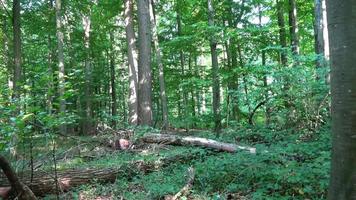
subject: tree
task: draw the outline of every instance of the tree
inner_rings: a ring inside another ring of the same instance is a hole
[[[356,69],[354,65],[355,61],[356,43],[356,35],[354,34],[356,30],[356,9],[355,11],[356,2],[351,0],[327,0],[327,11],[329,35],[331,67],[331,83],[332,105],[332,123],[333,143],[331,170],[331,179],[329,191],[329,200],[338,200],[355,199],[356,195],[356,139],[355,135],[356,129],[356,78]]]
[[[20,0],[14,0],[13,3],[13,29],[14,59],[14,68],[13,85],[14,95],[15,99],[19,98],[20,92],[20,87],[22,79],[22,63],[21,58],[22,60],[21,49],[21,35],[20,22],[21,18],[20,13],[21,9]]]
[[[162,114],[163,120],[162,129],[165,130],[167,129],[169,125],[168,116],[168,110],[167,99],[165,83],[164,74],[164,69],[161,52],[161,49],[159,45],[158,33],[157,26],[157,22],[154,7],[154,0],[150,0],[150,12],[152,23],[152,30],[153,40],[155,48],[156,53],[156,57],[159,70],[159,77],[160,93],[162,109]]]
[[[150,23],[149,4],[149,0],[138,0],[138,6],[137,4],[138,12],[138,43],[139,48],[138,71],[138,78],[139,82],[138,93],[138,120],[140,125],[145,125],[152,126],[152,89],[151,54],[151,28]]]
[[[217,44],[216,40],[213,35],[210,38],[210,44],[211,56],[212,64],[213,84],[213,107],[214,121],[215,125],[214,130],[217,134],[219,133],[221,128],[220,109],[220,84],[218,70],[219,72],[218,59]],[[210,27],[214,27],[214,17],[215,13],[212,0],[208,0],[208,23]]]
[[[114,37],[112,32],[110,32],[110,41],[111,41],[109,57],[110,69],[110,77],[111,95],[111,112],[112,118],[113,118],[111,123],[113,128],[116,128],[117,122],[117,120],[115,119],[117,116],[117,102],[116,83],[115,66],[114,49],[113,51],[114,41]]]
[[[315,52],[318,56],[316,64],[317,68],[318,69],[322,67],[326,67],[330,56],[328,32],[326,10],[326,5],[325,0],[315,0],[315,19],[314,23],[315,47]],[[321,79],[321,74],[317,72],[317,79]]]
[[[291,37],[291,41],[292,53],[295,55],[299,55],[300,51],[299,46],[299,32],[297,19],[297,9],[296,0],[289,0],[289,28]]]
[[[63,46],[64,40],[64,36],[62,28],[62,17],[61,4],[61,0],[56,0],[55,3],[56,17],[56,21],[57,41],[57,46],[58,66],[58,84],[59,102],[60,100],[59,107],[59,112],[62,116],[65,115],[66,111],[66,107],[65,92],[65,72],[64,59]],[[61,124],[60,129],[61,134],[65,134],[67,130],[65,129],[67,129],[65,124]]]
[[[280,59],[282,66],[287,66],[287,61],[288,63],[287,56],[287,52],[286,50],[287,44],[285,24],[284,13],[283,5],[283,1],[277,0],[277,15],[279,31],[279,43],[282,49],[280,55]]]
[[[84,68],[85,76],[85,97],[84,95],[85,101],[85,113],[83,127],[83,133],[85,134],[89,134],[92,130],[92,98],[93,100],[92,93],[92,68],[91,64],[90,47],[90,38],[91,20],[89,15],[83,15],[82,20],[84,33],[84,37],[85,59],[85,70]]]
[[[124,16],[125,24],[126,38],[128,49],[128,57],[129,79],[129,101],[128,105],[129,109],[129,124],[133,125],[137,125],[138,121],[138,98],[137,94],[138,90],[138,79],[137,58],[136,39],[134,30],[133,19],[132,12],[133,14],[133,4],[132,0],[125,0],[124,4],[125,6]]]

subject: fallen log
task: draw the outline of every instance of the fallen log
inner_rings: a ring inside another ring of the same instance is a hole
[[[53,194],[66,192],[75,187],[94,182],[104,183],[113,182],[119,177],[131,177],[139,172],[144,173],[155,171],[172,163],[182,162],[186,162],[199,157],[199,154],[188,154],[186,155],[180,155],[168,157],[151,162],[145,162],[140,160],[125,164],[117,168],[95,169],[74,169],[57,172],[57,183],[54,175],[50,173],[35,171],[31,180],[30,173],[24,173],[23,175],[19,175],[19,179],[31,189],[36,196],[44,196],[48,194]],[[7,190],[12,186],[8,182],[5,177],[0,177],[0,191]]]
[[[221,151],[231,152],[232,153],[243,150],[243,151],[247,151],[254,154],[256,153],[256,148],[250,147],[241,146],[236,144],[220,142],[215,140],[203,138],[195,137],[184,137],[176,135],[160,134],[148,134],[150,135],[146,135],[141,138],[142,141],[148,143],[160,143],[173,145],[190,146],[200,146],[208,148],[215,149]]]

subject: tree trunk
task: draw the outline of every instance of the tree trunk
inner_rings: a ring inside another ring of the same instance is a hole
[[[3,41],[4,57],[4,61],[5,65],[7,65],[7,72],[8,87],[9,91],[13,91],[13,75],[12,77],[13,71],[13,64],[10,53],[10,39],[7,34],[8,32],[8,18],[4,17],[2,22],[3,26],[2,25],[3,37]],[[2,2],[5,8],[6,5],[5,2]]]
[[[84,36],[85,59],[85,70],[84,68],[85,76],[85,93],[84,97],[85,105],[85,113],[83,127],[83,133],[86,134],[91,134],[93,130],[91,129],[93,128],[92,121],[92,90],[92,70],[90,52],[90,37],[91,21],[90,16],[85,15],[82,19],[83,24]]]
[[[151,34],[150,25],[149,4],[149,0],[138,0],[138,15],[139,45],[139,49],[138,72],[139,83],[138,94],[138,100],[139,104],[138,108],[139,118],[139,124],[142,125],[152,126],[152,87],[151,64]]]
[[[242,78],[244,86],[245,98],[246,104],[248,108],[249,113],[251,113],[251,108],[252,110],[250,103],[248,93],[248,83],[246,78],[246,74],[244,72],[242,75]],[[241,46],[242,45],[238,44],[237,49],[239,57],[239,59],[240,67],[244,68],[245,66],[243,59],[243,56]]]
[[[185,63],[184,52],[182,48],[181,48],[179,52],[180,66],[181,74],[182,78],[181,81],[181,86],[180,90],[183,96],[183,108],[184,114],[183,119],[186,131],[188,132],[189,130],[188,122],[187,119],[189,114],[188,109],[188,97],[187,92],[185,87],[182,83],[185,79],[185,68],[184,70]],[[178,36],[182,36],[182,25],[181,14],[182,14],[180,10],[181,5],[179,0],[178,0],[176,5],[177,15],[177,19],[176,17],[177,23],[177,28]]]
[[[13,95],[15,99],[19,98],[20,94],[20,87],[22,80],[22,67],[21,38],[21,31],[20,27],[21,15],[20,13],[21,9],[20,0],[14,0],[13,3],[13,11],[12,9],[13,15],[13,41],[14,47],[13,45],[14,51],[14,66],[13,87],[14,93]]]
[[[356,69],[354,64],[356,58],[355,54],[356,50],[356,9],[356,2],[351,0],[327,0],[327,7],[329,30],[329,37],[331,53],[331,71],[332,117],[333,148],[332,152],[331,175],[331,180],[329,190],[329,200],[337,200],[356,199],[356,134],[356,81]]]
[[[230,95],[230,103],[232,106],[232,115],[234,119],[234,120],[239,121],[239,100],[238,96],[239,78],[237,73],[233,71],[233,80],[230,80],[228,84],[228,88]],[[235,37],[232,37],[230,40],[229,50],[231,58],[231,71],[232,71],[238,67],[237,54],[238,52],[236,46],[237,42]],[[233,10],[232,6],[233,2],[229,2],[229,7],[228,11],[229,13],[229,17],[228,21],[229,27],[235,29],[237,25],[233,15]]]
[[[328,35],[327,18],[326,7],[325,0],[315,0],[315,26],[314,30],[315,38],[315,52],[318,56],[316,64],[317,70],[317,79],[320,79],[322,75],[319,72],[318,68],[325,67],[327,66],[327,63],[329,59],[330,54],[329,51],[329,39]],[[326,80],[327,83],[330,80]],[[329,77],[324,77],[327,78]]]
[[[221,130],[220,108],[220,84],[218,71],[219,71],[218,61],[217,44],[216,40],[215,39],[213,35],[211,38],[210,36],[210,44],[211,56],[212,64],[213,84],[213,105],[214,121],[215,125],[214,130],[218,136]],[[208,0],[208,23],[210,27],[214,27],[214,17],[215,13],[213,5],[213,0]]]
[[[256,149],[251,147],[246,147],[230,143],[224,143],[209,139],[196,137],[182,137],[178,135],[156,134],[149,134],[141,138],[142,141],[148,143],[161,143],[173,145],[186,146],[199,146],[227,152],[234,153],[240,151],[247,151],[251,153],[256,153]]]
[[[57,0],[55,1],[56,11],[56,20],[57,42],[58,40],[57,46],[58,66],[58,80],[59,84],[58,88],[59,98],[59,112],[62,117],[65,115],[66,111],[66,102],[64,94],[65,94],[65,72],[64,59],[63,46],[64,40],[64,36],[62,28],[62,23],[61,4],[61,0]],[[67,130],[66,131],[66,126],[67,125],[63,124],[59,126],[60,130],[61,135],[62,134],[66,134]]]
[[[291,39],[291,43],[292,51],[293,55],[295,56],[299,55],[300,51],[299,44],[299,32],[297,19],[297,9],[296,0],[289,0],[289,27]]]
[[[282,49],[280,55],[280,59],[282,66],[287,66],[287,49],[286,51],[287,43],[286,34],[285,23],[283,7],[283,1],[277,0],[277,13],[279,32],[279,43]]]
[[[265,95],[264,93],[265,99],[265,101],[267,101],[269,97],[268,80],[268,74],[266,71],[263,77],[263,85],[265,89]],[[265,105],[265,122],[266,126],[269,126],[270,122],[270,107],[269,109],[267,102]],[[267,61],[266,54],[266,50],[262,50],[261,54],[262,64],[263,67],[266,68],[266,59]],[[260,4],[258,8],[259,14],[259,25],[262,31],[263,26],[262,23],[262,15],[261,6]],[[262,49],[266,48],[266,43],[263,32],[262,32],[261,38],[262,36]]]
[[[109,57],[110,61],[110,77],[111,95],[111,115],[112,119],[111,123],[113,128],[115,129],[117,124],[117,102],[116,87],[116,83],[115,64],[114,52],[113,48],[114,42],[114,37],[112,32],[110,32],[110,37],[111,43]]]
[[[157,28],[157,22],[155,13],[154,0],[149,0],[151,1],[150,12],[151,14],[153,39],[155,47],[156,53],[156,57],[159,70],[159,76],[160,94],[162,109],[162,114],[163,120],[162,129],[165,130],[169,127],[168,112],[167,99],[165,83],[164,74],[164,68],[162,60],[162,54],[161,49],[159,45],[158,33]]]
[[[2,156],[0,156],[0,167],[4,173],[8,180],[8,183],[9,181],[11,187],[11,191],[9,189],[8,192],[12,192],[13,192],[16,199],[23,200],[35,200],[37,199],[31,190],[19,180],[15,172],[11,167],[8,161]],[[4,196],[7,196],[7,194],[4,194]]]
[[[124,13],[125,23],[126,39],[128,47],[128,57],[129,79],[129,99],[128,103],[129,113],[129,124],[133,125],[137,125],[138,121],[138,99],[137,94],[138,90],[137,57],[136,41],[133,22],[133,0],[125,0],[125,9]]]

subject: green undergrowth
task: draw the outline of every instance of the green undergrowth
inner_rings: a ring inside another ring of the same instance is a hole
[[[196,154],[201,155],[183,162],[173,162],[166,166],[148,173],[137,172],[133,177],[127,176],[118,177],[114,184],[88,184],[74,190],[70,193],[74,199],[80,194],[86,196],[89,200],[99,196],[109,196],[115,199],[163,199],[168,195],[174,195],[185,185],[187,178],[187,170],[191,165],[195,170],[195,180],[189,199],[227,199],[236,194],[247,199],[326,199],[327,188],[330,168],[330,128],[326,126],[315,132],[301,131],[278,131],[264,128],[244,129],[236,131],[226,129],[218,140],[228,142],[235,142],[256,147],[258,153],[254,155],[246,152],[231,153],[213,152],[209,150],[193,147],[167,146],[151,152],[145,153],[114,152],[98,159],[67,166],[74,167],[113,167],[122,166],[135,160],[141,160],[149,162],[153,162],[160,159],[182,155]],[[203,131],[205,132],[191,132],[192,135],[216,139],[214,133]]]

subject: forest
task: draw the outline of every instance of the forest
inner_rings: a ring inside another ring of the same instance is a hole
[[[33,200],[37,199],[120,200],[160,199],[165,200],[213,200],[312,199],[351,200],[356,198],[356,1],[352,0],[44,0],[0,0],[0,199]]]

